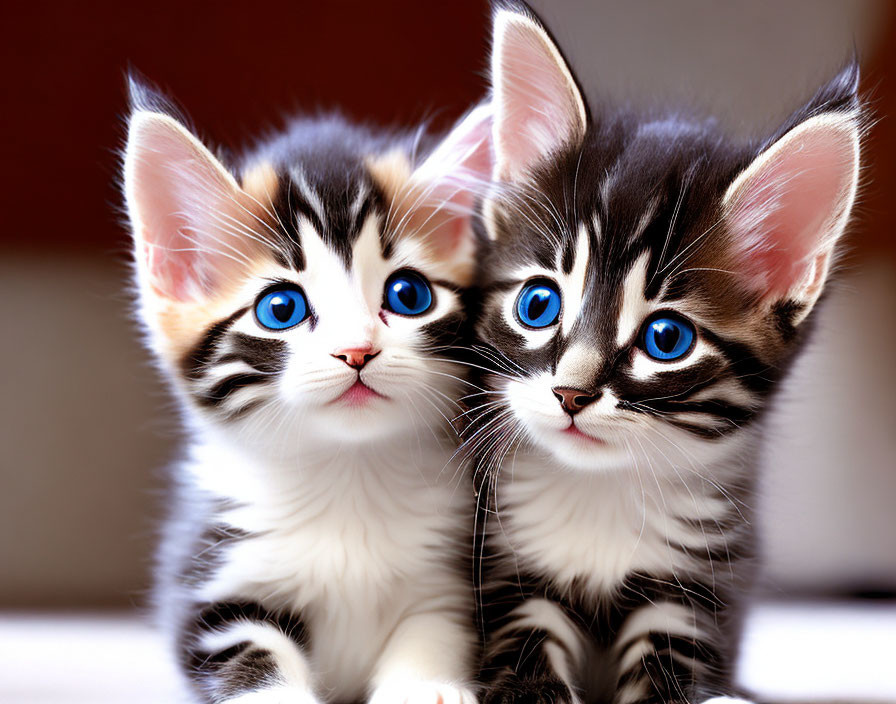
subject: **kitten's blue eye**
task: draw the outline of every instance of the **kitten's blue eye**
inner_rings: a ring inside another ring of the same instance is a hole
[[[256,304],[255,309],[256,318],[260,325],[270,330],[282,330],[293,327],[307,318],[309,313],[307,302],[304,294],[301,290],[291,287],[283,287],[271,290],[260,298]]]
[[[691,350],[695,336],[694,326],[689,322],[681,318],[673,317],[668,314],[662,314],[648,321],[644,330],[643,346],[646,353],[651,357],[660,361],[672,361],[682,358]]]
[[[561,308],[561,295],[553,283],[546,281],[538,281],[525,286],[517,298],[516,311],[519,320],[525,325],[532,328],[544,328],[553,324],[558,320]]]
[[[384,308],[403,316],[417,316],[423,314],[431,307],[433,300],[432,291],[428,282],[420,275],[412,271],[407,270],[394,273],[386,282],[384,300]]]

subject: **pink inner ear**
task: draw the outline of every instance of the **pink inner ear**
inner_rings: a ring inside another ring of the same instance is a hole
[[[141,244],[149,284],[157,294],[180,301],[193,300],[209,295],[231,273],[233,266],[245,258],[247,243],[235,221],[243,217],[238,201],[239,191],[235,183],[213,156],[174,121],[162,115],[138,113],[132,120],[127,149],[126,188],[131,218]]]
[[[734,244],[748,281],[753,288],[774,297],[782,297],[804,283],[816,256],[829,254],[839,235],[852,202],[855,176],[856,148],[854,129],[849,123],[831,121],[797,127],[761,156],[742,177],[743,181],[730,196],[728,223],[734,237]]]
[[[492,67],[496,108],[495,145],[500,177],[513,179],[520,177],[552,152],[581,135],[584,130],[584,110],[578,90],[559,53],[553,46],[547,34],[530,20],[514,13],[499,13],[496,19],[496,44]]]
[[[420,204],[420,214],[425,221],[421,226],[441,257],[451,257],[465,241],[472,238],[471,220],[473,206],[477,195],[483,194],[489,185],[493,162],[491,139],[492,113],[489,104],[475,109],[457,124],[414,175],[426,190],[426,196]]]
[[[182,301],[190,300],[195,292],[194,282],[202,280],[199,252],[184,251],[179,238],[176,234],[187,224],[180,216],[170,216],[170,223],[161,227],[153,225],[152,230],[163,236],[168,235],[166,242],[156,241],[152,243],[144,240],[143,253],[151,278],[150,282],[156,294]]]

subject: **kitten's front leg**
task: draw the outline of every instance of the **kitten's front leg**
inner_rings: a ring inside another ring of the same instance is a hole
[[[709,625],[702,626],[697,616],[700,612],[693,602],[685,599],[681,602],[656,600],[638,607],[628,615],[617,637],[615,648],[619,678],[613,704],[689,704],[693,702],[714,701],[723,702],[727,699],[710,699],[706,692],[719,690],[719,682],[726,681],[729,668],[716,644],[718,636]],[[708,616],[702,623],[713,624],[713,616]]]
[[[318,704],[313,692],[311,672],[303,652],[307,635],[301,619],[292,615],[276,614],[253,602],[219,602],[200,608],[182,631],[179,643],[179,656],[189,679],[201,701],[217,704]]]
[[[438,610],[417,612],[404,618],[390,637],[375,670],[370,704],[476,704],[477,700],[471,684],[474,661],[477,653],[472,617],[461,609],[445,611],[441,606]]]
[[[489,684],[483,700],[488,704],[574,704],[580,701],[575,674],[579,669],[583,655],[583,640],[581,634],[560,605],[546,598],[532,597],[509,604],[506,597],[491,602],[490,612],[486,617],[487,644],[482,675]],[[496,615],[495,604],[499,605]]]

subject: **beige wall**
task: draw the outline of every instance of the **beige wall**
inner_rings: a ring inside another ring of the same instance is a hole
[[[852,55],[854,42],[863,57],[871,55],[880,39],[889,4],[883,0],[600,0],[531,0],[532,7],[543,17],[567,55],[592,102],[626,100],[640,106],[668,102],[707,111],[738,132],[749,133],[754,129],[777,123]]]
[[[124,290],[126,271],[121,258],[111,255],[105,260],[4,255],[0,260],[0,316],[4,331],[0,359],[3,372],[0,427],[0,605],[121,605],[141,601],[153,538],[152,506],[159,502],[160,473],[171,454],[171,409],[137,341]]]

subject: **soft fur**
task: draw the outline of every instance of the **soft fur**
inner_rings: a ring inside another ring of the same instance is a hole
[[[467,383],[451,349],[467,329],[463,295],[473,273],[469,185],[489,170],[488,110],[474,111],[440,142],[417,133],[385,133],[354,126],[337,117],[299,120],[227,167],[211,154],[158,95],[134,83],[123,185],[133,231],[141,316],[152,349],[181,402],[190,443],[176,476],[177,490],[161,556],[158,602],[184,675],[197,702],[351,702],[439,704],[470,702],[476,654],[470,572],[472,505],[464,473],[453,460],[456,445],[447,421]],[[288,331],[263,329],[253,312],[256,300],[276,281],[301,286],[313,314]],[[404,317],[383,308],[386,277],[405,267],[423,274],[433,286],[434,306],[420,317]],[[338,357],[343,350],[365,350],[372,359],[359,370]],[[351,395],[359,380],[368,387],[359,400]]]
[[[698,702],[712,696],[730,695],[742,608],[753,574],[754,540],[751,511],[762,413],[801,343],[856,197],[860,124],[855,65],[838,75],[775,134],[752,143],[735,142],[707,123],[675,113],[625,114],[599,106],[589,110],[557,46],[533,15],[521,6],[503,4],[496,12],[492,66],[496,183],[483,208],[482,309],[475,328],[486,387],[467,433],[469,447],[478,457],[477,573],[486,649],[482,673],[488,702]],[[694,323],[697,338],[690,352],[676,361],[658,361],[645,354],[644,321],[656,311],[671,311]],[[563,296],[559,321],[541,330],[524,326],[514,305],[527,281],[552,281]],[[564,411],[562,392],[573,390],[584,403],[575,414]]]

